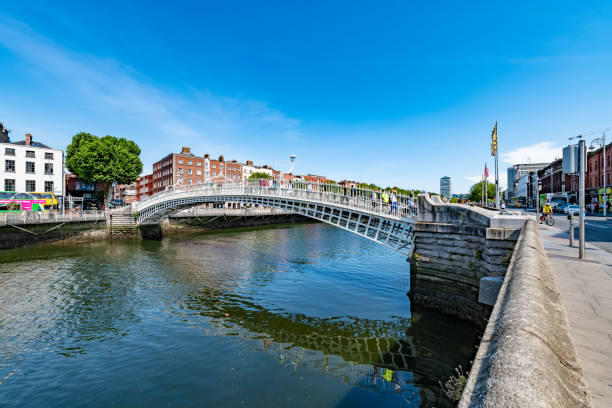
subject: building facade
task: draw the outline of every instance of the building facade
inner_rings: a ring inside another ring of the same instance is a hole
[[[0,175],[1,184],[0,188],[4,191],[29,192],[53,192],[59,199],[65,195],[64,172],[64,156],[62,150],[52,148],[42,143],[34,141],[31,134],[25,134],[25,140],[11,143],[7,132],[1,140],[9,140],[7,143],[0,143],[0,153],[2,157],[2,163]],[[5,130],[2,125],[0,132],[4,135]]]
[[[153,174],[143,176],[139,177],[136,183],[136,201],[139,201],[149,196],[153,195]]]
[[[520,179],[526,175],[532,173],[537,172],[541,169],[549,165],[549,163],[526,163],[522,164],[517,164],[512,166],[507,169],[507,199],[511,199],[519,197],[516,190],[517,184]]]
[[[440,179],[440,195],[448,199],[452,198],[452,182],[451,177],[447,176],[445,176]]]

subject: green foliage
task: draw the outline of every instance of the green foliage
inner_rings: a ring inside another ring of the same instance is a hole
[[[75,135],[67,149],[66,160],[66,165],[69,171],[89,182],[95,182],[127,184],[136,181],[142,171],[143,166],[139,156],[141,151],[135,142],[122,138],[118,138],[111,136],[98,137],[88,133],[81,132]]]
[[[262,172],[254,172],[249,176],[248,181],[256,181],[260,179],[272,179],[272,177],[270,174]]]
[[[464,389],[467,383],[467,375],[463,371],[461,365],[455,368],[455,375],[454,375],[447,379],[444,384],[438,382],[445,394],[448,399],[454,402],[459,402]]]
[[[469,200],[473,202],[480,202],[482,199],[482,190],[484,187],[484,182],[481,181],[473,185],[470,189],[469,196]],[[487,185],[487,199],[495,199],[495,184],[488,182]]]
[[[457,197],[451,197],[450,202],[451,203],[458,203],[459,201]]]

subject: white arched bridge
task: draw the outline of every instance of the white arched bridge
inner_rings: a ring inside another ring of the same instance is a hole
[[[199,185],[179,186],[160,192],[141,201],[132,204],[131,209],[139,225],[159,223],[175,213],[184,209],[205,204],[234,203],[283,209],[344,229],[411,256],[414,245],[414,231],[411,224],[416,220],[416,207],[412,198],[408,196],[388,193],[389,201],[385,200],[383,194],[372,190],[325,184],[294,183],[288,186],[266,186],[262,181],[253,183],[240,183],[219,185]]]

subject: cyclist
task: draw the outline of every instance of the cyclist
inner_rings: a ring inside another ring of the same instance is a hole
[[[552,208],[549,202],[547,202],[543,207],[542,211],[544,212],[540,218],[540,222],[543,222],[547,216],[553,217],[552,216]]]

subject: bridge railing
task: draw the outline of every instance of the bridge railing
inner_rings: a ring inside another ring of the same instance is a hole
[[[11,225],[36,224],[49,224],[67,222],[101,221],[106,219],[106,211],[88,210],[86,211],[72,211],[64,213],[56,212],[27,211],[15,212],[8,212],[0,213],[0,226]]]
[[[297,181],[287,184],[279,184],[273,181],[266,182],[261,180],[257,182],[245,182],[220,184],[212,183],[201,185],[195,185],[175,186],[154,195],[140,202],[134,204],[133,208],[136,212],[141,208],[147,207],[158,202],[163,202],[168,196],[187,196],[197,192],[210,196],[253,195],[265,197],[295,199],[317,203],[326,203],[383,215],[394,218],[410,218],[415,216],[417,209],[413,197],[394,193],[388,190],[378,191],[369,189],[346,187],[338,185]]]

